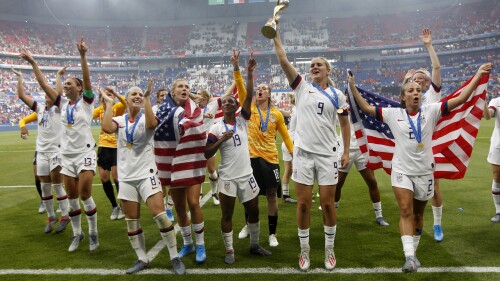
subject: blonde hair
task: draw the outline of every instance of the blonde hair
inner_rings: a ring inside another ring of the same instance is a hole
[[[183,78],[181,78],[174,80],[174,81],[171,88],[171,91],[172,93],[179,82],[183,81],[187,82],[187,80]]]
[[[202,89],[200,90],[199,90],[198,94],[206,98],[207,100],[208,103],[212,97],[212,95],[207,91],[209,90]]]
[[[319,57],[315,57],[322,60],[324,61],[322,62],[324,62],[326,66],[328,71],[331,72],[332,67],[330,63],[327,58],[321,56]],[[328,82],[327,82],[330,86],[335,87],[335,85],[333,81],[330,77],[331,76],[327,76]]]

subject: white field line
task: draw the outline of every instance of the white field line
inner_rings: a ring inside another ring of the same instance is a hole
[[[377,268],[339,268],[332,271],[328,271],[322,268],[316,268],[303,272],[298,269],[292,268],[282,268],[278,269],[272,268],[226,268],[204,269],[187,269],[186,274],[203,275],[249,274],[276,274],[280,275],[297,274],[373,274],[402,273],[400,268],[391,268],[379,267]],[[126,270],[114,269],[78,269],[68,268],[59,270],[53,269],[40,270],[32,269],[4,269],[0,270],[0,275],[124,275]],[[462,273],[466,272],[475,273],[500,273],[500,267],[431,267],[427,268],[419,268],[418,273]],[[173,274],[172,271],[164,269],[149,269],[136,273],[140,275],[156,275]]]
[[[150,261],[152,261],[159,253],[165,246],[163,240],[159,240],[151,250],[147,252],[147,256]],[[200,201],[200,207],[204,207],[202,206],[212,197],[212,193],[210,189],[202,198]],[[176,224],[175,223],[174,230],[176,234],[180,231],[180,227]],[[190,216],[190,212],[188,212],[188,216]]]

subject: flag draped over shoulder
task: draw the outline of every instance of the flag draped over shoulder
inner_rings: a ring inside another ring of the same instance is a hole
[[[449,112],[449,114],[438,121],[432,138],[433,142],[433,152],[436,164],[436,168],[434,174],[435,178],[458,179],[463,178],[470,160],[472,150],[478,131],[483,110],[485,104],[486,92],[489,75],[483,75],[469,99],[462,105]],[[351,106],[351,118],[357,141],[361,151],[368,160],[367,167],[373,170],[383,168],[389,175],[391,172],[391,163],[395,147],[394,137],[387,124],[379,121],[361,111],[348,86],[348,96]],[[376,94],[357,88],[359,92],[370,105],[382,107],[400,107],[399,103]],[[441,100],[443,102],[459,95],[464,87],[470,83],[472,77],[456,91]]]
[[[206,143],[206,132],[203,125],[203,116],[202,111],[190,98],[186,102],[184,108],[176,105],[169,94],[158,109],[157,116],[159,123],[156,129],[154,138],[156,163],[158,168],[158,175],[163,185],[168,185],[172,187],[183,187],[201,183],[205,180],[206,161],[204,154]]]

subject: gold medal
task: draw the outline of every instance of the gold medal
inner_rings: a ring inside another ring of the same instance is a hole
[[[418,148],[419,150],[423,150],[424,146],[424,144],[420,142],[419,144],[418,142]]]
[[[70,128],[72,128],[72,124],[68,124],[67,127],[68,128],[72,129]]]
[[[344,113],[344,109],[340,108],[337,110],[337,114],[339,114],[339,115]]]
[[[126,147],[129,149],[133,148],[132,147],[132,143],[127,142]]]
[[[39,122],[38,125],[41,126],[43,125],[43,122]]]

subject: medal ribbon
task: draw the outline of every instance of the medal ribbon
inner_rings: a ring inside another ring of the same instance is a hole
[[[258,111],[260,119],[261,126],[261,130],[262,132],[266,132],[267,131],[269,119],[271,108],[268,108],[267,115],[266,113],[266,118],[265,122],[264,122],[259,106],[257,106]]]
[[[237,126],[237,121],[235,118],[234,122],[234,126],[232,130],[233,134],[236,134]],[[225,125],[226,132],[230,131],[227,125],[226,124],[225,120],[223,118],[224,127]]]
[[[338,96],[335,90],[332,86],[329,86],[329,87],[332,92],[334,96],[335,97],[330,96],[329,94],[318,85],[314,83],[311,83],[314,87],[324,95],[331,101],[335,108],[339,109]]]
[[[71,109],[71,112],[69,108],[71,107],[69,103],[68,104],[66,108],[67,120],[68,124],[74,124],[74,112],[76,108],[78,103],[80,102],[81,98],[81,96],[75,103]]]
[[[417,128],[415,128],[415,126],[412,120],[409,115],[407,109],[406,111],[408,119],[409,122],[412,130],[415,136],[416,141],[419,143],[421,143],[422,139],[421,140],[422,135],[421,124],[421,112],[419,108],[419,111],[417,119]]]
[[[130,133],[129,132],[128,126],[129,122],[129,117],[127,113],[125,116],[125,121],[126,125],[125,130],[127,141],[128,143],[133,144],[133,135],[136,127],[143,113],[141,112],[135,120],[132,126]]]

